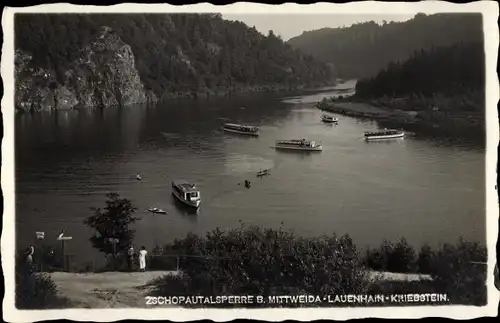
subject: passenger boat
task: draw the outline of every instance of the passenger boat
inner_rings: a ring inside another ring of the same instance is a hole
[[[338,119],[331,116],[329,116],[325,114],[321,116],[322,121],[326,123],[337,123],[338,121]]]
[[[166,211],[163,210],[155,207],[153,208],[149,208],[148,211],[152,213],[165,214],[166,214]]]
[[[276,145],[275,148],[278,149],[290,150],[313,151],[322,151],[322,145],[321,143],[317,143],[313,140],[309,140],[303,139],[299,140],[294,139],[290,140],[280,140],[276,141]]]
[[[405,134],[404,131],[389,129],[384,129],[384,130],[372,132],[365,132],[365,136],[364,134],[366,140],[375,140],[388,139],[399,138],[404,137]]]
[[[239,134],[253,136],[257,136],[259,135],[259,131],[258,127],[248,125],[244,125],[231,123],[226,123],[222,128],[223,131]]]
[[[195,208],[199,208],[201,202],[201,198],[200,193],[197,189],[195,184],[190,183],[184,180],[177,180],[172,182],[172,193],[177,200],[186,205]]]

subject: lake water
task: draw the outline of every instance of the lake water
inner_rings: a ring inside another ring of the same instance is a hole
[[[318,100],[321,95],[312,95],[301,99],[259,95],[254,97],[193,102],[174,102],[153,106],[136,106],[98,111],[84,110],[16,116],[16,200],[17,245],[23,247],[32,242],[36,231],[44,231],[47,242],[54,242],[61,229],[74,238],[67,245],[67,251],[89,259],[96,256],[88,240],[91,231],[81,222],[92,213],[90,208],[104,206],[106,192],[114,191],[132,200],[142,220],[135,224],[137,246],[145,245],[148,249],[184,236],[189,232],[202,234],[218,227],[222,229],[240,227],[240,222],[276,228],[281,225],[305,236],[335,233],[339,235],[349,234],[359,246],[378,246],[384,239],[395,240],[403,236],[416,247],[426,243],[433,245],[457,241],[459,236],[480,242],[485,241],[485,153],[483,148],[456,141],[410,136],[404,139],[381,142],[364,142],[362,132],[377,129],[377,124],[339,115],[338,127],[320,123],[321,112],[304,103]],[[175,203],[171,195],[171,181],[175,179],[186,179],[197,183],[202,195],[202,206],[197,214],[191,214]],[[271,148],[276,139],[309,138],[323,143],[325,149],[319,153],[283,153]],[[227,121],[258,125],[262,135],[256,139],[221,133],[220,126]],[[165,209],[166,215],[152,215],[144,209],[154,206]],[[270,169],[271,176],[257,178],[255,174],[262,169]],[[239,184],[246,179],[252,182],[250,190]],[[136,174],[142,174],[142,181],[136,180]]]

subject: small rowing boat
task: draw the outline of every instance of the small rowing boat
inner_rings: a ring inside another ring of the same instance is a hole
[[[166,214],[166,211],[163,210],[155,207],[151,208],[149,208],[148,211],[152,213],[162,214]]]
[[[385,129],[381,131],[369,132],[365,132],[365,136],[364,134],[366,140],[377,140],[386,139],[401,138],[405,135],[404,131],[389,129]]]
[[[322,121],[326,123],[337,123],[338,121],[338,119],[331,116],[329,116],[325,114],[321,116]]]
[[[230,123],[226,123],[222,128],[223,131],[239,134],[243,135],[254,136],[258,136],[259,134],[259,128],[254,126],[249,125],[245,125]]]
[[[172,194],[182,203],[190,207],[199,208],[201,201],[200,193],[197,189],[195,184],[188,182],[184,180],[177,180],[172,182]]]
[[[257,174],[257,177],[260,177],[270,175],[269,172],[270,171],[266,169],[266,170],[259,171]]]
[[[318,143],[313,140],[299,139],[301,140],[293,139],[291,140],[280,140],[276,141],[275,149],[279,149],[288,150],[313,151],[322,151],[322,144]]]

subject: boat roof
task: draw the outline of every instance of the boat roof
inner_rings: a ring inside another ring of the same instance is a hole
[[[292,142],[296,143],[303,142],[310,142],[314,140],[304,139],[285,139],[283,140],[278,140],[278,142]]]
[[[185,180],[174,180],[173,183],[174,186],[177,186],[185,192],[198,192],[198,191],[195,187],[195,183],[191,183]]]
[[[231,123],[225,123],[225,126],[240,127],[244,127],[255,128],[255,126],[250,125],[246,125]]]
[[[385,129],[381,130],[373,131],[368,131],[364,133],[374,134],[379,133],[396,132],[402,132],[401,130],[393,129]]]

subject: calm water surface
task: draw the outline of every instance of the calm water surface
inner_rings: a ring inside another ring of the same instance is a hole
[[[262,97],[164,104],[150,107],[136,106],[99,112],[86,110],[16,116],[17,245],[23,247],[32,242],[36,231],[45,231],[47,241],[54,241],[61,229],[74,238],[67,246],[68,250],[90,258],[96,256],[87,239],[91,232],[81,222],[92,213],[89,208],[104,206],[105,194],[112,190],[133,201],[142,220],[136,224],[136,244],[150,248],[193,232],[202,234],[217,227],[224,228],[240,227],[240,222],[271,227],[285,226],[304,236],[312,236],[332,233],[349,234],[360,247],[380,244],[383,239],[395,240],[402,236],[417,247],[424,243],[433,245],[456,240],[461,236],[481,242],[485,240],[485,215],[484,150],[469,144],[428,139],[411,136],[401,140],[368,143],[362,140],[363,131],[376,130],[378,124],[341,116],[338,127],[320,123],[321,112],[304,103],[318,100],[318,95],[299,98]],[[202,208],[194,215],[175,203],[171,195],[170,184],[173,179],[186,179],[197,183],[202,195]],[[270,148],[276,139],[310,138],[324,143],[324,151],[320,153],[283,153]],[[227,121],[253,124],[261,127],[261,136],[256,139],[221,133],[220,126]],[[152,215],[144,210],[153,206],[165,209],[168,215]],[[260,169],[270,169],[271,176],[257,179],[256,174]],[[250,190],[239,184],[246,179],[252,182]],[[143,181],[136,181],[135,174],[142,174]]]

